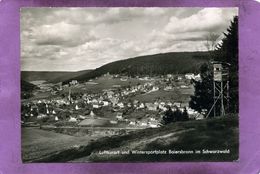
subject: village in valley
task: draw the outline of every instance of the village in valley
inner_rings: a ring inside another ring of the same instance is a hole
[[[200,74],[191,73],[179,75],[168,74],[164,76],[148,77],[150,76],[136,77],[130,77],[117,74],[111,74],[107,73],[102,76],[80,84],[77,80],[72,80],[67,84],[58,83],[54,84],[39,81],[31,82],[38,85],[39,89],[34,91],[35,97],[22,100],[22,125],[26,126],[30,125],[41,126],[41,128],[74,126],[75,127],[91,127],[92,129],[109,128],[105,135],[113,135],[120,132],[111,130],[119,128],[129,130],[151,128],[156,128],[162,126],[162,119],[167,109],[171,108],[172,112],[178,109],[182,112],[187,112],[189,119],[203,119],[204,115],[197,112],[189,107],[190,96],[194,93],[193,81],[200,81]],[[110,86],[105,83],[110,81],[113,81]]]

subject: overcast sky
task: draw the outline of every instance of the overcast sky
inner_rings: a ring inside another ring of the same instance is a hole
[[[40,71],[75,71],[89,69],[94,69],[110,62],[137,56],[168,52],[191,51],[202,51],[206,50],[205,44],[206,36],[210,33],[214,33],[220,35],[227,30],[234,15],[238,15],[238,8],[21,8],[21,70]]]

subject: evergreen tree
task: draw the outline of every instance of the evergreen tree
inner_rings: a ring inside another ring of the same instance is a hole
[[[172,109],[169,107],[167,111],[166,111],[164,116],[163,117],[163,124],[165,124],[165,125],[170,123],[174,121],[174,117]]]
[[[231,65],[229,70],[230,70],[229,74],[230,88],[230,98],[231,96],[230,103],[230,109],[229,111],[233,113],[237,113],[238,111],[238,16],[236,16],[231,23],[230,27],[228,28],[226,33],[224,33],[225,37],[222,41],[222,43],[217,46],[217,50],[215,54],[215,60],[225,62],[230,64]]]
[[[212,106],[214,101],[213,98],[213,77],[212,66],[209,64],[204,63],[200,68],[201,81],[194,81],[195,92],[193,97],[192,95],[190,100],[189,105],[191,108],[196,110],[200,113],[203,109],[207,109],[209,111]]]
[[[185,108],[183,113],[182,114],[182,120],[185,121],[189,120],[189,116],[186,108]]]
[[[176,108],[176,109],[173,113],[173,117],[174,117],[176,121],[182,121],[182,112],[178,109],[180,108]]]

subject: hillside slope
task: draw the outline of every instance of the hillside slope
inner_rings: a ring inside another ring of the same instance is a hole
[[[173,52],[171,53],[167,53],[152,55],[142,56],[118,61],[107,64],[96,69],[90,72],[73,78],[79,81],[86,81],[93,78],[100,76],[108,72],[111,74],[122,74],[130,76],[141,75],[160,75],[172,73],[179,74],[187,73],[192,72],[198,72],[200,65],[210,60],[208,52]],[[69,81],[64,81],[67,82]]]
[[[238,160],[238,116],[226,116],[228,117],[217,118],[206,120],[198,121],[178,122],[161,128],[157,130],[155,129],[149,129],[141,131],[121,139],[116,144],[120,145],[117,147],[111,147],[114,142],[106,142],[106,146],[98,150],[101,151],[107,150],[110,151],[126,151],[130,150],[132,154],[126,155],[109,154],[109,155],[100,154],[96,151],[92,152],[90,156],[73,160],[74,162],[93,161],[132,161],[204,161],[231,161]],[[133,154],[135,150],[140,151],[147,151],[148,153],[155,150],[166,151],[168,154],[161,154],[157,155],[153,154]],[[222,151],[229,150],[230,153],[213,153],[217,150]],[[189,153],[189,151],[201,150],[201,154]],[[180,152],[176,154],[170,154],[168,150]],[[207,151],[213,152],[211,153],[203,153]]]
[[[232,116],[228,116],[202,120],[196,121],[177,122],[156,129],[152,128],[135,131],[126,135],[101,138],[88,144],[74,147],[64,150],[34,160],[31,162],[63,162],[67,161],[74,162],[113,162],[150,161],[233,161],[238,159],[238,145],[239,141],[238,126],[238,118],[237,114]],[[111,151],[109,152],[128,151],[132,152],[136,150],[141,151],[153,151],[155,150],[166,151],[170,150],[175,151],[193,151],[197,150],[204,151],[208,150],[213,152],[216,151],[224,151],[228,149],[229,153],[214,153],[172,154],[163,154],[159,155],[151,154],[147,155],[143,154],[101,154],[98,152]]]
[[[65,81],[74,77],[81,76],[79,75],[86,74],[92,70],[84,70],[82,71],[72,72],[68,72],[50,71],[22,71],[21,74],[21,78],[26,81],[30,82],[31,81],[44,80],[51,83],[56,83],[60,82]]]
[[[35,85],[23,80],[21,80],[21,91],[24,92],[31,92],[35,89],[37,89],[39,88]]]

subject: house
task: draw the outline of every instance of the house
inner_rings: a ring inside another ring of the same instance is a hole
[[[134,104],[138,104],[140,102],[138,100],[134,100],[133,103]]]
[[[163,89],[166,91],[172,90],[173,89],[172,86],[167,86]]]
[[[86,100],[87,104],[90,104],[91,102],[92,101],[87,98]]]
[[[100,102],[102,102],[104,99],[103,95],[102,97],[101,95],[98,100]]]
[[[37,119],[40,119],[48,117],[47,115],[43,114],[39,114],[37,117]]]
[[[167,78],[172,78],[174,76],[171,74],[167,74]]]
[[[91,111],[89,115],[92,117],[96,116],[95,115],[93,111]]]
[[[136,124],[136,122],[134,121],[130,121],[129,125],[135,126]]]
[[[185,85],[181,85],[180,88],[183,89],[188,89],[189,87]]]
[[[175,106],[179,108],[181,107],[181,103],[179,102],[175,102],[174,101],[173,106]]]
[[[201,77],[199,73],[198,76],[197,74],[194,78],[195,81],[201,81]]]
[[[124,77],[120,78],[121,81],[127,81],[128,79]]]
[[[171,106],[174,105],[170,102],[167,103],[168,106]]]
[[[123,120],[123,113],[119,112],[116,114],[117,121],[118,120]]]
[[[70,85],[74,85],[78,84],[78,81],[76,80],[72,80],[70,83]]]
[[[148,110],[152,111],[156,111],[157,109],[157,105],[156,105],[152,103],[147,103],[145,104]]]
[[[150,121],[156,121],[156,119],[152,117],[151,116]]]
[[[82,120],[86,119],[86,117],[81,115],[79,115],[78,118]]]
[[[116,97],[112,97],[110,100],[114,107],[118,102],[120,100]]]
[[[77,104],[75,107],[75,110],[79,110],[79,108]]]
[[[164,111],[166,111],[168,109],[164,106],[166,105],[159,104],[158,108]]]
[[[196,120],[201,120],[205,118],[203,114],[198,113],[195,117]]]
[[[205,115],[207,113],[207,109],[202,109],[202,112],[201,113]]]
[[[152,128],[156,128],[160,126],[158,124],[153,122],[154,123],[149,122],[148,125],[148,126]]]
[[[157,106],[159,106],[159,103],[156,101],[153,103]]]
[[[159,87],[155,86],[154,85],[151,91],[152,92],[158,91],[159,89]]]
[[[129,107],[132,107],[132,105],[133,104],[129,103],[128,102],[127,107],[131,108]]]
[[[137,89],[133,89],[132,88],[131,93],[133,93],[137,92]]]
[[[108,106],[109,104],[109,102],[107,101],[103,101],[103,106]]]
[[[145,77],[143,78],[139,78],[139,80],[144,81],[145,79],[145,81],[149,80],[149,77]]]
[[[196,115],[198,114],[198,111],[193,110],[195,109],[187,108],[187,112],[189,116]]]
[[[160,108],[162,109],[160,110],[167,111],[167,107],[164,106]]]
[[[165,104],[165,102],[162,102],[159,104],[164,106]]]
[[[182,80],[182,78],[183,77],[179,76],[178,75],[177,80]]]
[[[99,107],[99,105],[97,104],[93,104],[93,108],[98,109]]]
[[[77,122],[77,119],[73,117],[69,117],[71,118],[67,121],[72,122]]]
[[[116,120],[110,120],[110,123],[113,124],[117,124],[119,122]]]
[[[116,105],[120,106],[118,107],[122,109],[123,107],[124,109],[124,104],[121,102]]]
[[[195,77],[194,73],[187,73],[186,75],[185,73],[185,78],[189,80],[194,79],[195,79]]]
[[[147,122],[141,122],[140,126],[147,126],[148,125]]]
[[[107,73],[102,76],[106,77],[111,75],[110,74],[108,71]]]
[[[138,109],[142,109],[146,107],[145,106],[143,103],[141,103],[138,108]]]

